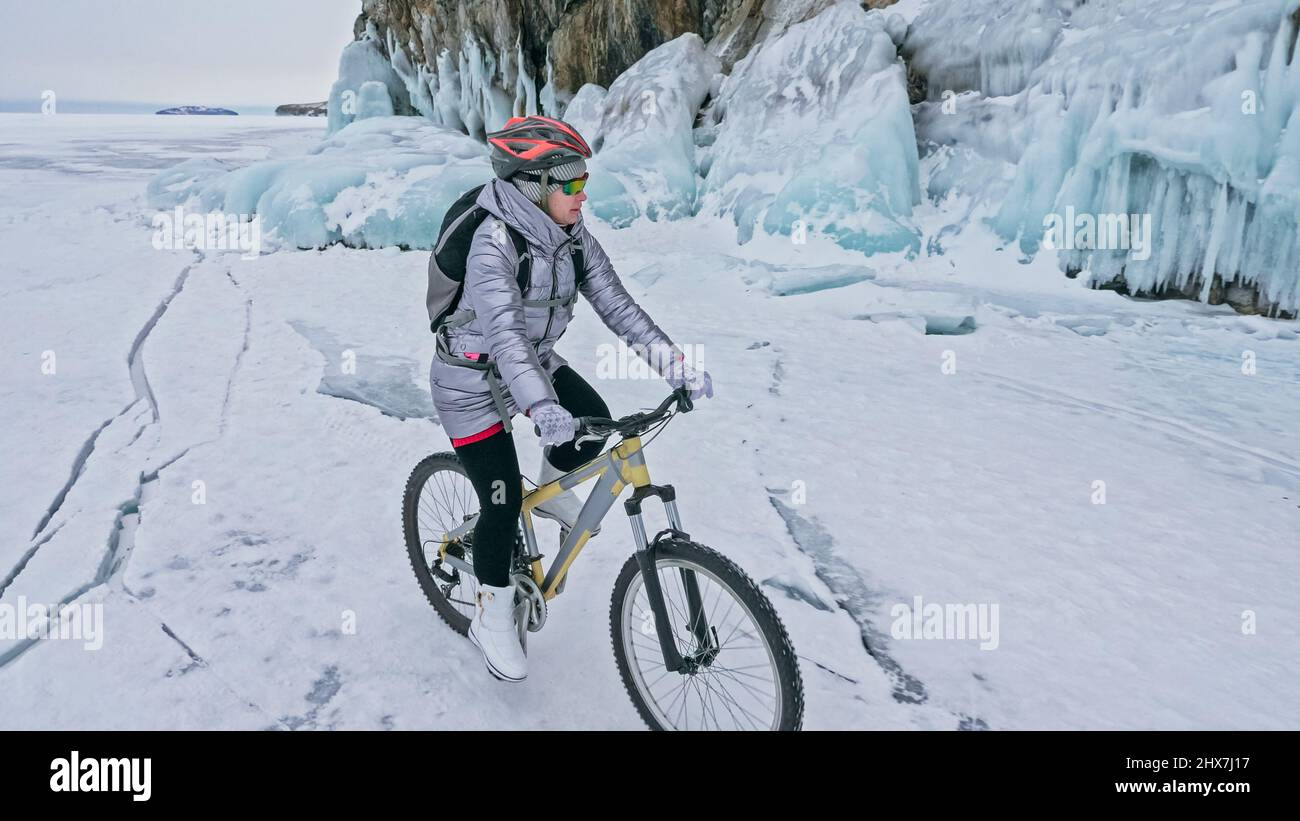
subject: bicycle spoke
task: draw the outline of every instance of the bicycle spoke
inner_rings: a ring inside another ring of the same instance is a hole
[[[731,717],[734,724],[739,725],[739,721],[726,698],[721,695],[720,694],[719,699],[723,706]],[[712,689],[711,685],[705,684],[707,685],[712,693]]]
[[[726,618],[734,608],[736,600],[732,598],[727,610],[724,614],[722,619],[718,621],[712,622],[713,626],[726,623]],[[743,620],[737,622],[736,628],[733,628],[731,633],[719,644],[719,648],[726,645],[726,643],[743,622]]]
[[[715,675],[712,682],[718,687],[718,691],[740,710],[753,719],[755,715],[740,703],[739,695],[745,694],[754,700],[751,706],[756,709],[762,709],[765,714],[774,714],[776,703],[774,696],[761,692],[746,684],[732,679],[744,689],[734,692],[726,686],[721,676]],[[758,696],[770,701],[770,704],[766,704],[753,697]]]
[[[741,681],[733,676],[728,672],[719,670],[719,674],[728,677],[738,685],[744,688],[749,692],[764,698],[776,698],[757,689],[754,686]]]
[[[664,725],[688,729],[767,729],[776,725],[780,716],[781,684],[772,651],[754,617],[729,586],[694,564],[660,561],[656,567],[674,641],[686,659],[703,665],[694,673],[680,673],[663,667],[662,648],[654,635],[645,635],[640,628],[653,613],[643,579],[625,606],[625,648],[639,688]],[[688,572],[698,587],[697,616],[712,633],[707,643],[716,645],[711,656],[700,655],[708,645],[701,646],[696,630],[702,625],[692,623]],[[722,649],[727,650],[726,664],[719,664]]]
[[[687,682],[683,681],[677,696],[675,696],[666,706],[665,713],[672,711],[672,706],[676,703],[679,696],[684,696]],[[685,702],[683,699],[683,712],[685,708]],[[678,726],[679,722],[674,722],[674,726]]]
[[[455,575],[456,581],[447,583],[435,578],[434,583],[442,597],[462,616],[471,617],[477,604],[476,597],[477,582],[470,573],[461,572],[444,564],[440,554],[443,534],[463,525],[468,518],[477,513],[477,497],[467,476],[455,470],[439,470],[432,473],[421,487],[416,500],[416,524],[425,566],[432,572],[441,565]],[[462,540],[463,559],[472,566],[472,549]]]
[[[718,719],[716,710],[713,705],[713,690],[706,680],[703,686],[704,695],[702,695],[702,699],[705,709],[705,714],[712,718],[715,729],[722,730],[721,725]]]
[[[762,723],[757,720],[755,716],[743,707],[734,697],[731,693],[723,688],[720,692],[722,697],[729,700],[733,706],[743,714],[750,722],[753,729],[763,729]]]
[[[715,729],[721,730],[722,729],[714,703],[715,692],[713,688],[707,680],[701,678],[697,685],[697,690],[701,691],[702,695],[702,700],[707,710],[708,715],[712,717]]]
[[[763,663],[741,666],[743,667],[727,667],[719,665],[715,662],[714,664],[710,665],[710,669],[714,669],[727,670],[733,672],[744,670],[761,668],[770,669],[770,665]]]

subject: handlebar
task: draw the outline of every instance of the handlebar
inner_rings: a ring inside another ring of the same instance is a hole
[[[675,390],[664,399],[656,409],[649,411],[634,413],[617,420],[598,416],[582,416],[574,418],[575,444],[581,444],[584,437],[596,440],[603,439],[611,434],[616,433],[625,438],[640,435],[666,417],[678,412],[689,412],[694,408],[689,389],[682,387]],[[540,436],[540,427],[534,424],[534,432]],[[677,408],[669,412],[669,406],[675,403]]]

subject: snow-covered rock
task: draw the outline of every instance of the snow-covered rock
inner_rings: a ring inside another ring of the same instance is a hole
[[[338,78],[331,89],[327,103],[328,113],[328,132],[333,134],[357,118],[363,86],[371,82],[381,83],[387,91],[393,113],[404,114],[412,113],[402,79],[379,48],[376,31],[371,27],[367,35],[345,46],[340,57]],[[376,99],[373,89],[368,98],[372,112]]]
[[[1187,0],[1098,0],[1080,5],[1029,0],[974,0],[960,5],[936,5],[913,21],[906,43],[916,69],[929,70],[929,95],[943,85],[1016,95],[1005,101],[958,97],[922,105],[918,118],[922,139],[972,146],[999,162],[1014,162],[1014,179],[993,198],[999,203],[992,225],[1029,255],[1039,250],[1048,228],[1065,227],[1053,235],[1063,270],[1088,272],[1089,282],[1138,293],[1188,296],[1215,303],[1229,300],[1238,309],[1293,312],[1300,304],[1300,76],[1294,53],[1300,9],[1299,0],[1247,0],[1209,4]],[[1123,224],[1150,226],[1145,249],[1118,229]],[[1041,37],[1009,33],[1009,26],[1032,18]],[[968,52],[984,55],[978,68],[960,56]],[[954,28],[954,14],[970,17],[972,25]],[[982,48],[991,37],[999,47],[990,53]],[[972,24],[990,20],[980,32]],[[1050,53],[1043,51],[1052,30]]]
[[[700,130],[705,178],[700,210],[734,217],[740,241],[748,241],[757,225],[770,234],[790,234],[803,230],[826,234],[845,247],[869,253],[917,248],[919,236],[907,219],[920,199],[916,139],[907,98],[906,78],[883,14],[864,12],[856,2],[835,3],[820,14],[756,45],[722,84]]]
[[[988,96],[1002,96],[1018,92],[1027,86],[1030,74],[1050,53],[1078,0],[1018,0],[991,2],[931,2],[912,23],[911,32],[904,48],[909,65],[927,79],[927,97],[932,100],[941,99],[944,93],[977,90]]]
[[[353,247],[432,248],[446,209],[462,192],[492,177],[484,146],[471,138],[414,117],[379,116],[355,121],[326,139],[304,156],[266,160],[235,169],[212,159],[194,159],[165,170],[152,180],[148,189],[150,205],[164,210],[182,205],[200,211],[259,216],[268,240],[299,248],[317,248],[340,242]]]
[[[692,128],[697,114],[721,65],[697,34],[686,34],[651,51],[620,76],[605,93],[596,85],[583,86],[566,110],[566,120],[577,127],[596,153],[590,164],[589,207],[598,216],[616,226],[625,226],[641,215],[653,220],[685,218],[695,211],[698,178]],[[568,118],[571,110],[578,122]]]
[[[237,115],[238,112],[230,109],[197,105],[187,105],[185,106],[172,107],[159,110],[155,114],[164,115]]]
[[[359,89],[357,97],[356,120],[365,119],[373,117],[387,117],[394,116],[394,108],[385,85],[380,82],[372,80],[362,83]]]

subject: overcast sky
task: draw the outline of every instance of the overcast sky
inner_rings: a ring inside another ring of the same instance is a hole
[[[361,8],[362,0],[0,0],[0,99],[37,99],[46,88],[65,100],[129,101],[209,105],[271,105],[325,100],[336,76],[338,57],[343,46],[352,39],[352,25]]]

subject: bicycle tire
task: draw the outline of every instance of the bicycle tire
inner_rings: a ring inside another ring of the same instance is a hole
[[[419,520],[421,494],[427,483],[440,472],[450,472],[463,477],[468,485],[470,480],[455,452],[438,452],[430,455],[421,460],[412,471],[405,486],[402,508],[403,532],[410,564],[425,597],[443,620],[455,631],[467,637],[471,617],[459,611],[448,599],[425,559]],[[477,498],[471,484],[466,498],[477,508]],[[472,564],[472,545],[465,551],[465,558]],[[522,530],[517,532],[516,550],[522,543]],[[474,579],[475,591],[478,585]]]
[[[783,624],[770,601],[744,571],[725,555],[698,543],[670,537],[660,542],[656,549],[656,570],[662,578],[664,568],[688,566],[704,571],[731,594],[732,598],[741,604],[763,636],[768,656],[779,690],[773,700],[781,706],[769,729],[785,731],[801,730],[804,709],[802,683],[795,653]],[[629,631],[639,629],[636,625],[629,624],[625,614],[630,612],[629,593],[635,595],[644,585],[637,556],[632,555],[624,565],[616,581],[611,599],[611,639],[618,668],[626,690],[644,722],[652,730],[677,729],[663,721],[664,711],[653,704],[643,689],[647,689],[632,670],[628,652],[635,644]],[[656,633],[649,635],[655,649],[649,654],[663,664]]]

